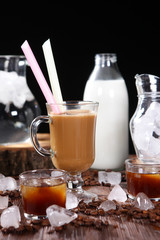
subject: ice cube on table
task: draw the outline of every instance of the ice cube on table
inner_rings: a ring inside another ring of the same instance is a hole
[[[77,196],[76,198],[75,194],[71,193],[73,192],[67,191],[66,200],[66,209],[72,209],[77,207],[79,202]]]
[[[108,196],[108,200],[115,200],[119,202],[125,202],[127,200],[127,196],[125,191],[119,186],[121,185],[115,185],[111,191]]]
[[[109,183],[113,186],[114,185],[120,184],[121,180],[121,173],[119,172],[110,171],[112,172],[101,171],[98,171],[98,179],[99,183],[105,182],[103,183]]]
[[[98,171],[98,180],[101,185],[102,182],[106,183],[107,179],[107,172],[105,171]]]
[[[10,190],[10,191],[18,189],[17,188],[17,183],[15,179],[11,177],[7,177],[5,178],[6,184],[6,190]]]
[[[0,209],[4,209],[8,207],[8,196],[0,196]]]
[[[1,220],[0,218],[1,226],[4,228],[13,227],[18,228],[19,226],[19,222],[20,224],[21,218],[19,208],[18,206],[14,205],[4,210],[3,211],[1,215]]]
[[[7,190],[12,191],[17,189],[17,183],[15,179],[11,177],[3,177],[5,178],[1,178],[0,181],[0,191],[4,191]]]
[[[1,172],[0,175],[0,179],[5,178],[5,177]]]
[[[77,218],[78,215],[75,213],[71,212],[71,211],[57,205],[52,205],[46,209],[47,216],[49,221],[51,225],[51,226],[56,227],[62,226],[62,225],[70,223],[72,221]]]
[[[102,202],[98,208],[101,209],[105,210],[103,211],[108,211],[113,209],[114,211],[116,209],[116,205],[113,201],[109,200],[105,200],[107,201]]]
[[[152,209],[154,208],[154,204],[152,202],[145,193],[141,192],[139,193],[138,193],[134,201],[134,207],[141,209],[141,210],[145,210]]]

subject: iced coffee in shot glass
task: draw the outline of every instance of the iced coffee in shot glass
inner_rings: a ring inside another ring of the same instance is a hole
[[[62,170],[52,169],[39,169],[37,170],[32,170],[21,173],[19,176],[21,190],[23,206],[24,210],[24,216],[28,219],[32,219],[30,220],[37,219],[35,220],[41,219],[45,219],[46,217],[46,209],[50,206],[54,204],[58,205],[62,207],[65,207],[66,199],[66,193],[67,189],[66,180],[66,172]]]

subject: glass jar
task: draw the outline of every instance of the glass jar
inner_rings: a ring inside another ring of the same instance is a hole
[[[128,95],[126,85],[124,80],[118,68],[117,62],[117,58],[116,54],[112,53],[105,53],[101,54],[95,54],[95,65],[93,70],[86,84],[84,92],[84,100],[88,100],[95,101],[99,102],[99,108],[97,117],[96,138],[96,156],[92,168],[103,169],[118,169],[122,168],[124,164],[124,160],[128,157]]]
[[[29,88],[27,84],[26,77],[26,66],[27,62],[24,56],[4,55],[3,57],[1,54],[0,59],[0,118],[0,145],[4,145],[14,143],[25,142],[29,141],[30,137],[29,130],[30,125],[33,119],[40,114],[40,109],[38,104],[35,98]]]
[[[143,160],[148,159],[146,161],[156,159],[154,160],[160,161],[160,104],[160,78],[156,76],[147,74],[143,74],[139,75],[138,74],[135,76],[136,80],[136,84],[138,95],[138,104],[135,112],[133,116],[130,121],[130,130],[132,138],[136,153],[139,159]]]

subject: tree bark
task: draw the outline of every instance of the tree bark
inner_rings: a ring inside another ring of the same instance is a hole
[[[35,169],[54,168],[50,157],[44,157],[38,154],[31,143],[23,143],[19,144],[15,144],[4,146],[0,146],[0,173],[4,174],[6,176],[16,176],[23,172],[24,171]],[[38,134],[38,137],[40,145],[45,148],[49,149],[50,147],[49,134]]]

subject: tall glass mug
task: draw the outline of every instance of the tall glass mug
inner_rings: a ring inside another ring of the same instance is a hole
[[[77,193],[80,198],[90,198],[90,194],[83,191],[82,188],[83,181],[80,174],[90,168],[94,161],[95,157],[95,136],[96,122],[98,106],[98,102],[76,101],[68,101],[58,105],[62,112],[59,114],[53,112],[54,104],[46,104],[48,116],[40,116],[34,119],[31,125],[31,137],[33,144],[35,148],[38,153],[44,156],[51,156],[52,161],[54,166],[58,169],[66,170],[68,173],[68,189]],[[50,129],[50,143],[51,147],[49,151],[41,147],[38,141],[37,136],[38,126],[42,123],[49,123]]]

